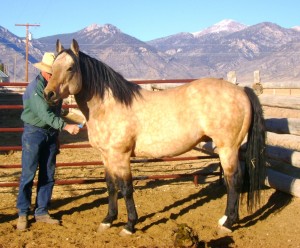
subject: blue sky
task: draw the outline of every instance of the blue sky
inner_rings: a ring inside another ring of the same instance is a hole
[[[25,27],[14,26],[17,24],[40,24],[40,27],[30,27],[29,31],[31,32],[34,38],[38,38],[58,34],[75,32],[95,23],[101,25],[109,23],[117,27],[123,32],[144,41],[148,41],[154,39],[163,37],[181,32],[197,32],[225,19],[231,19],[247,25],[252,25],[266,21],[275,23],[283,27],[288,28],[295,26],[300,26],[300,0],[294,0],[181,0],[41,0],[6,0],[1,2],[0,25],[18,36],[25,36],[26,32]]]

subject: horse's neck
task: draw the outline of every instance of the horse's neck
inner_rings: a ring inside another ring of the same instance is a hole
[[[89,120],[90,119],[90,115],[93,111],[93,113],[98,112],[96,113],[101,114],[101,112],[105,112],[106,105],[104,103],[107,99],[107,98],[111,99],[113,98],[108,96],[110,95],[107,91],[106,96],[103,101],[96,95],[92,96],[88,96],[82,93],[82,92],[76,95],[75,94],[75,99],[78,106],[80,110],[83,114],[85,116],[86,120]]]
[[[80,109],[80,110],[85,117],[87,121],[89,118],[89,114],[88,101],[86,97],[84,97],[84,95],[79,93],[74,96],[79,109]]]

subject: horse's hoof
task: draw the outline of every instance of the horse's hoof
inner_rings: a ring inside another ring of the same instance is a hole
[[[220,233],[230,233],[233,231],[227,227],[224,226],[225,223],[228,217],[225,215],[218,221],[218,226]]]
[[[102,232],[103,232],[111,227],[111,224],[109,223],[101,223],[98,228],[97,232],[101,233]]]
[[[220,225],[218,225],[219,230],[218,231],[219,234],[225,234],[232,233],[232,230],[224,226]]]
[[[123,237],[128,236],[133,234],[133,233],[124,228],[119,234],[119,236]]]
[[[223,226],[226,221],[228,217],[225,215],[223,217],[219,219],[218,224],[219,226]]]

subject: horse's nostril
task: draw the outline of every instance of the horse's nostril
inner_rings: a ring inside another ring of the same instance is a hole
[[[48,99],[51,99],[55,97],[55,92],[51,91],[50,91],[47,96]]]
[[[48,93],[44,93],[44,96],[47,101],[48,99],[48,101],[53,99],[54,97],[55,99],[55,95],[56,95],[54,91],[49,91]]]

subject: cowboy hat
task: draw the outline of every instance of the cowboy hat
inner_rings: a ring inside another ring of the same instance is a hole
[[[46,52],[45,53],[43,56],[42,61],[34,64],[32,65],[42,71],[46,72],[50,74],[52,74],[52,65],[54,61],[55,57],[54,53]]]

